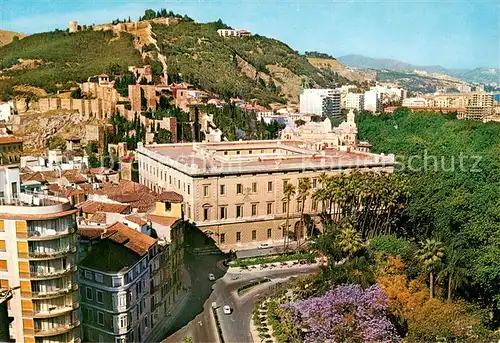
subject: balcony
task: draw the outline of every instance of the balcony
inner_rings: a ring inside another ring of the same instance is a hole
[[[75,265],[71,265],[71,266],[65,269],[55,270],[53,271],[41,269],[38,271],[31,271],[30,274],[31,279],[47,279],[60,277],[65,275],[71,273],[75,272],[77,270],[77,266]]]
[[[60,249],[61,250],[42,252],[32,251],[29,252],[29,259],[36,260],[52,259],[60,257],[66,255],[76,253],[76,245],[71,245],[67,247]]]
[[[40,337],[53,336],[65,333],[79,326],[80,325],[80,321],[79,320],[75,320],[74,322],[67,324],[62,324],[55,327],[47,328],[40,328],[35,327],[34,332],[34,336],[36,337]]]
[[[35,230],[29,230],[27,240],[30,241],[36,241],[51,240],[56,239],[60,237],[65,236],[72,234],[76,232],[76,228],[73,226],[69,226],[65,229],[60,231],[50,230],[41,231]]]
[[[79,303],[80,302],[76,301],[71,304],[59,307],[56,307],[52,309],[46,311],[36,310],[33,311],[33,317],[36,318],[47,318],[56,317],[72,311],[78,308],[79,308]]]
[[[61,288],[57,290],[51,291],[46,291],[32,292],[31,294],[31,298],[34,299],[48,299],[58,297],[74,292],[78,290],[78,284],[74,283],[65,288]]]

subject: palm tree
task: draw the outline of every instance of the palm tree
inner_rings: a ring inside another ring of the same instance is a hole
[[[443,246],[441,242],[435,239],[426,239],[426,241],[421,243],[421,248],[416,251],[416,257],[423,265],[425,269],[429,272],[430,284],[430,297],[433,298],[434,296],[434,274],[436,267],[441,261],[444,256],[444,250]]]
[[[338,238],[339,244],[344,252],[348,254],[348,257],[351,257],[357,252],[363,248],[363,241],[361,235],[352,225],[348,224],[344,224],[339,233]]]
[[[291,198],[295,195],[296,189],[296,187],[289,182],[288,182],[284,185],[283,194],[284,196],[282,200],[286,202],[286,221],[285,226],[283,229],[283,240],[284,238],[283,246],[285,252],[286,248],[288,234],[289,224],[290,204]]]
[[[308,177],[304,178],[299,179],[298,190],[298,199],[302,202],[300,227],[301,233],[297,236],[300,241],[300,237],[303,232],[304,232],[305,226],[304,212],[305,210],[306,201],[310,194],[310,190],[312,189],[311,179]],[[311,237],[312,235],[312,228],[311,230]]]
[[[467,278],[468,270],[464,267],[465,257],[462,251],[457,250],[451,247],[447,252],[444,267],[438,275],[438,278],[447,279],[447,301],[451,302],[453,295],[454,290],[462,284],[466,282]]]

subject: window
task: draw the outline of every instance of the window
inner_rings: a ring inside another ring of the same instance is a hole
[[[241,232],[236,232],[236,242],[240,242],[241,240]]]
[[[187,194],[190,195],[190,185],[187,185]]]
[[[224,155],[228,155],[228,152],[226,151],[224,151]]]
[[[88,322],[93,322],[93,310],[91,309],[87,309],[87,318]]]
[[[236,208],[236,217],[239,218],[243,216],[243,206],[241,205],[237,205]]]
[[[208,185],[204,185],[203,188],[203,195],[204,197],[208,197],[209,195],[209,187]]]
[[[122,281],[121,278],[117,277],[113,277],[112,279],[112,283],[113,287],[120,287],[122,285]],[[137,274],[139,274],[138,272]]]
[[[205,221],[209,220],[209,208],[203,208],[203,220]]]
[[[240,155],[240,151],[239,150],[235,153],[238,155]]]
[[[318,179],[314,178],[312,180],[312,188],[316,188],[317,186],[317,180]]]
[[[303,208],[302,203],[303,205],[302,201],[298,200],[300,201],[297,201],[297,211],[301,212],[302,210],[302,206]]]
[[[251,214],[252,216],[256,216],[257,214],[257,204],[252,204],[252,209]]]
[[[271,239],[272,237],[272,229],[267,229],[267,239]]]
[[[4,240],[0,240],[0,251],[6,251],[6,241]]]
[[[290,180],[283,180],[283,191],[285,189],[289,181]]]
[[[267,203],[267,215],[271,215],[273,212],[273,203]]]
[[[257,193],[257,182],[253,182],[252,185],[252,191],[253,193]]]
[[[103,282],[103,275],[98,273],[95,273],[95,281],[101,283]]]
[[[179,179],[177,182],[177,188],[180,189],[181,188],[181,184]]]
[[[317,210],[317,201],[313,200],[312,199],[311,208],[314,212],[315,211]]]
[[[97,323],[102,326],[104,326],[104,314],[105,313],[97,311]]]
[[[242,184],[237,184],[236,189],[236,193],[238,194],[242,194]]]
[[[92,288],[86,287],[86,298],[87,300],[91,300],[93,299],[92,292]]]
[[[255,241],[256,239],[256,230],[252,230],[252,240]]]
[[[166,201],[165,202],[165,210],[166,212],[170,212],[172,208],[171,203],[172,202]]]
[[[97,302],[102,304],[103,302],[103,292],[98,290],[96,290],[96,298]]]
[[[220,243],[223,244],[225,243],[225,233],[221,233],[220,236]]]
[[[220,219],[227,219],[227,207],[225,206],[221,206],[220,209]]]
[[[123,315],[119,317],[119,319],[118,323],[120,328],[126,328],[127,326],[127,315]]]
[[[272,192],[273,190],[273,182],[271,181],[269,181],[267,185],[267,190],[268,192]]]
[[[172,184],[172,177],[173,176],[169,175],[169,184]]]
[[[282,213],[286,213],[287,211],[287,202],[283,202],[282,205]]]
[[[225,195],[226,193],[226,189],[225,185],[220,185],[220,195]]]
[[[92,280],[92,272],[85,270],[84,275],[85,273],[85,278]]]

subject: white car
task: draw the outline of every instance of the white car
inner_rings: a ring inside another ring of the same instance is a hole
[[[214,274],[210,273],[208,276],[208,279],[211,281],[215,281],[216,279]]]
[[[258,249],[264,249],[271,248],[271,246],[267,243],[262,243],[258,245]]]
[[[232,311],[231,307],[229,305],[225,305],[224,307],[223,305],[223,313],[227,315],[230,315]]]

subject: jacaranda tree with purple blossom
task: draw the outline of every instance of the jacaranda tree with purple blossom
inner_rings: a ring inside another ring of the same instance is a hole
[[[376,343],[387,343],[400,342],[400,338],[396,333],[395,327],[387,317],[388,300],[381,288],[377,284],[365,289],[358,285],[341,285],[319,297],[314,297],[301,301],[286,304],[282,306],[291,310],[292,319],[297,326],[301,327],[305,334],[303,339],[307,342],[332,342],[355,343],[367,342]]]

